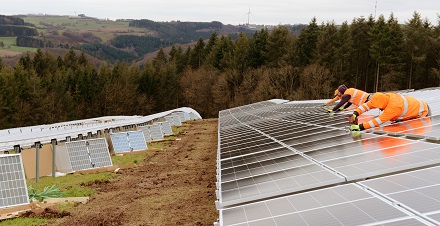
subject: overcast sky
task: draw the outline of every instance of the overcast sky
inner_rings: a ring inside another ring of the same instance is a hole
[[[159,1],[143,0],[14,0],[0,6],[0,15],[26,14],[30,13],[35,14],[72,15],[84,14],[88,16],[103,19],[149,19],[155,21],[170,21],[174,20],[200,22],[220,21],[224,24],[231,24],[235,25],[247,23],[249,17],[250,24],[264,24],[268,25],[309,23],[314,16],[318,23],[333,21],[337,24],[347,21],[350,25],[354,17],[368,17],[370,14],[377,17],[382,14],[388,19],[392,12],[400,23],[406,23],[416,10],[423,18],[427,18],[433,25],[438,25],[438,15],[440,11],[440,0],[336,0],[228,0],[163,0]]]

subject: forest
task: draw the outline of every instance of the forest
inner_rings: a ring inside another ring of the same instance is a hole
[[[184,106],[193,108],[205,118],[217,117],[219,110],[275,98],[295,100],[331,98],[337,85],[342,84],[370,92],[382,92],[406,89],[420,89],[440,85],[440,23],[433,25],[415,11],[411,19],[401,24],[392,14],[387,19],[382,15],[376,19],[371,16],[354,18],[350,24],[335,25],[332,21],[318,25],[315,18],[297,35],[284,26],[279,26],[272,30],[262,29],[251,35],[241,33],[235,40],[230,36],[221,36],[214,32],[207,40],[200,38],[195,46],[186,48],[175,44],[168,53],[161,48],[154,59],[142,65],[127,61],[117,61],[113,64],[103,62],[98,66],[89,62],[85,54],[71,49],[66,55],[56,57],[43,49],[38,49],[34,55],[24,54],[13,67],[0,62],[0,129],[15,127],[45,124],[80,119],[114,115],[147,115]]]
[[[150,30],[155,31],[159,33],[159,37],[164,41],[180,44],[188,43],[198,39],[196,37],[200,37],[204,39],[208,38],[211,32],[221,29],[223,25],[221,22],[182,22],[178,21],[170,22],[157,22],[145,19],[141,20],[136,20],[130,21],[129,26],[146,28]]]

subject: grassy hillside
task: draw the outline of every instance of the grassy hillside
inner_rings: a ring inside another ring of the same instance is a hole
[[[50,35],[56,32],[60,35],[64,32],[69,31],[82,33],[85,32],[90,32],[95,36],[100,38],[104,42],[111,40],[114,36],[119,35],[129,34],[136,35],[155,35],[155,33],[143,28],[129,27],[129,22],[115,21],[110,21],[100,20],[92,18],[72,18],[65,16],[36,16],[32,17],[28,16],[29,17],[23,17],[24,21],[35,25],[39,33],[45,35]]]

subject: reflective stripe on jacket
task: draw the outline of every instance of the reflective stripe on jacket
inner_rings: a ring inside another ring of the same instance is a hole
[[[350,88],[346,90],[344,94],[347,94],[351,95],[349,102],[358,106],[364,103],[369,95],[367,92],[353,88]]]
[[[376,127],[385,122],[390,121],[402,121],[415,118],[423,117],[428,115],[428,105],[423,101],[414,98],[409,96],[404,96],[400,94],[392,93],[375,93],[371,99],[371,100],[357,108],[355,111],[359,115],[369,110],[377,108],[383,110],[383,113],[368,122],[362,123],[361,128],[365,129],[369,129],[373,127]]]

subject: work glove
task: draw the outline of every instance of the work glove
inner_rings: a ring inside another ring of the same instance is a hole
[[[323,103],[322,106],[327,106],[327,104],[325,103]]]
[[[327,112],[327,113],[331,113],[329,114],[333,113],[333,110],[332,109],[328,109]]]
[[[359,125],[351,125],[349,129],[351,130],[349,131],[360,131],[360,129]]]
[[[352,138],[356,139],[357,140],[361,138],[361,132],[359,131],[352,131],[351,134]]]
[[[345,110],[344,107],[340,107],[339,110],[340,111],[344,111]]]
[[[358,124],[354,122],[356,122],[356,120],[357,116],[354,114],[348,118],[348,119],[350,123]]]

